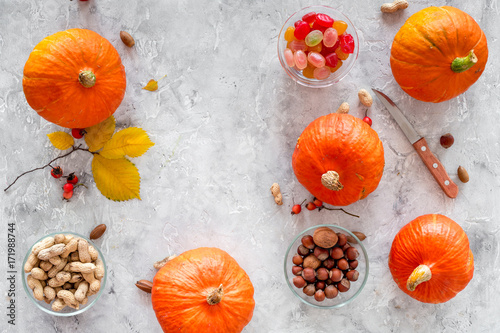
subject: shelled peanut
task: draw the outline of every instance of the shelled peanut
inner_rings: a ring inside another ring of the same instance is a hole
[[[356,269],[358,266],[358,259],[359,254],[356,248],[349,244],[347,235],[340,233],[336,233],[331,229],[327,227],[321,227],[316,229],[313,235],[306,235],[302,237],[301,242],[297,249],[297,254],[293,256],[292,261],[294,265],[292,268],[292,273],[294,277],[292,281],[295,287],[302,289],[303,293],[309,296],[313,296],[316,301],[321,302],[326,298],[331,299],[337,297],[338,293],[347,292],[350,288],[351,282],[357,281],[359,277],[359,273]]]
[[[84,239],[68,234],[59,234],[52,237],[47,237],[34,245],[24,267],[25,273],[29,273],[27,277],[28,286],[32,289],[35,299],[44,301],[48,304],[52,303],[52,311],[62,311],[66,306],[76,309],[87,303],[88,297],[98,293],[105,273],[103,262],[97,250]]]

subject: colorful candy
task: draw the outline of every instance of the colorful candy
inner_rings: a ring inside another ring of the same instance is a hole
[[[287,42],[287,46],[283,53],[284,59],[287,65],[296,69],[306,78],[316,80],[325,80],[342,66],[344,60],[348,59],[349,55],[354,52],[355,46],[353,37],[345,32],[348,27],[347,23],[341,20],[336,21],[328,15],[320,13],[311,12],[304,15],[301,20],[296,21],[293,26],[288,27],[284,33],[284,38]]]
[[[312,30],[305,38],[305,44],[310,47],[313,47],[321,43],[323,39],[323,34],[321,31],[317,30]]]

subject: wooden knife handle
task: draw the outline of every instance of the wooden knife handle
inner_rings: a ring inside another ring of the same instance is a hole
[[[430,150],[426,141],[425,138],[421,138],[421,139],[415,142],[413,146],[424,163],[430,172],[446,195],[451,198],[456,198],[459,190],[457,186],[449,177],[446,171],[443,166],[440,162]]]

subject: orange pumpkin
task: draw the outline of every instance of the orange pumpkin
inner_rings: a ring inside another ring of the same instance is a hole
[[[421,10],[410,17],[397,33],[392,44],[390,62],[393,74],[397,82],[406,93],[421,101],[438,103],[455,97],[465,92],[472,84],[476,82],[483,72],[488,58],[487,40],[482,30],[472,17],[457,8],[446,6],[441,7],[431,7]]]
[[[421,302],[430,303],[443,303],[455,297],[457,293],[464,289],[472,278],[474,269],[473,255],[469,247],[469,241],[464,231],[457,223],[445,216],[437,214],[430,214],[421,216],[410,222],[399,231],[393,242],[389,257],[389,267],[394,280],[402,291]]]
[[[158,271],[153,280],[152,297],[152,304],[158,320],[164,332],[205,333],[227,333],[240,332],[251,320],[255,304],[253,297],[254,289],[249,277],[233,258],[224,251],[217,248],[199,248],[188,251],[169,261]]]
[[[360,119],[348,114],[333,113],[319,118],[309,124],[298,139],[292,159],[292,167],[299,182],[313,195],[321,201],[337,206],[345,206],[364,198],[376,189],[382,176],[385,161],[383,146],[376,132],[367,124]]]
[[[48,121],[63,127],[72,128],[84,128],[92,126],[106,119],[113,114],[120,104],[125,94],[126,82],[125,71],[118,53],[114,47],[104,38],[92,31],[84,29],[71,29],[59,32],[45,38],[32,51],[24,67],[23,88],[28,103],[41,116]]]

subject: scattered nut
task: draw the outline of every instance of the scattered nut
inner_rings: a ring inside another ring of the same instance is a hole
[[[125,45],[129,47],[133,47],[135,45],[135,41],[134,39],[128,32],[124,31],[120,31],[120,37],[122,41]]]
[[[107,228],[105,224],[101,224],[97,226],[91,231],[90,236],[89,238],[92,240],[100,238],[103,235]]]
[[[454,138],[452,134],[448,133],[440,137],[440,143],[443,148],[450,148],[454,143]]]
[[[373,103],[373,99],[372,97],[367,90],[363,89],[361,89],[360,91],[359,89],[358,96],[360,101],[363,105],[367,107],[371,107]]]
[[[364,241],[362,240],[366,239],[366,235],[360,232],[354,231],[355,232],[351,232],[361,241]],[[356,243],[358,243],[356,239],[353,237],[349,235],[347,237],[347,241],[350,243],[358,244]]]
[[[347,102],[343,102],[337,110],[336,113],[342,114],[346,114],[348,113],[350,108],[348,103]]]
[[[153,285],[154,284],[150,281],[146,280],[141,280],[136,282],[136,286],[141,290],[148,293],[151,293]]]
[[[162,268],[167,262],[178,256],[174,254],[154,263],[154,268],[158,270]]]
[[[457,170],[457,173],[459,178],[461,182],[466,183],[469,181],[469,177],[468,173],[464,167],[460,166],[459,166]]]
[[[409,5],[407,1],[405,0],[395,0],[394,2],[390,3],[386,3],[381,6],[381,11],[385,13],[393,13],[401,9],[406,9],[408,6]]]
[[[272,194],[274,197],[275,203],[278,205],[282,205],[283,203],[282,199],[282,195],[280,191],[280,187],[279,187],[278,183],[273,183],[270,189]]]

